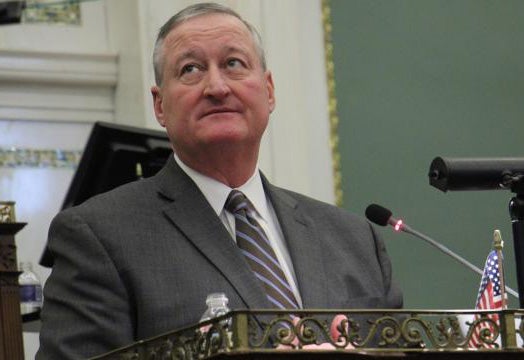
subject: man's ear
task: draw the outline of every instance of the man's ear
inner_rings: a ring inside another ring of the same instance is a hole
[[[161,89],[160,87],[155,85],[151,87],[151,92],[153,99],[153,103],[155,115],[158,122],[162,127],[165,127],[165,115],[163,109],[163,99]]]
[[[276,103],[274,87],[274,85],[272,77],[272,73],[268,70],[265,74],[267,90],[268,92],[268,98],[270,113],[274,110]]]

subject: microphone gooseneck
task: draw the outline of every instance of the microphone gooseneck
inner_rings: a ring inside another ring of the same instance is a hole
[[[428,236],[413,229],[403,222],[402,220],[392,217],[392,212],[388,209],[376,204],[371,204],[366,209],[365,214],[368,220],[380,226],[392,225],[396,231],[402,231],[408,233],[425,241],[459,262],[473,271],[483,276],[483,271],[479,268],[441,244],[434,240]],[[514,290],[506,286],[506,291],[518,299],[518,293]]]

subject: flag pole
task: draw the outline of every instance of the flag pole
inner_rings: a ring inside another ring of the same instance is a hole
[[[505,280],[503,268],[503,260],[502,256],[503,242],[500,230],[494,230],[494,235],[493,246],[496,251],[499,271],[500,277],[500,287],[501,295],[502,309],[505,310],[507,309],[506,293],[505,284]]]

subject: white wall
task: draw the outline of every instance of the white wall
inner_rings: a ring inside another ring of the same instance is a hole
[[[159,27],[174,13],[194,1],[180,0],[101,0],[82,2],[82,26],[48,25],[12,25],[0,27],[0,147],[79,150],[83,148],[93,121],[101,120],[160,129],[154,118],[149,90],[154,81],[151,60],[152,46]],[[330,148],[320,0],[231,0],[222,2],[236,9],[260,30],[266,48],[269,68],[273,71],[276,89],[277,106],[264,139],[260,162],[262,169],[275,184],[333,203],[334,195]],[[0,168],[0,199],[17,201],[17,219],[28,224],[17,236],[19,260],[28,260],[37,264],[44,245],[49,221],[59,209],[73,173],[72,169],[46,168]],[[37,333],[26,333],[24,337],[27,360],[33,358],[38,344]],[[45,280],[48,270],[35,265],[37,273]]]
[[[48,227],[52,218],[59,210],[63,199],[72,177],[74,170],[69,168],[49,168],[27,167],[5,168],[0,167],[0,200],[16,200],[16,216],[18,222],[27,222],[27,226],[17,234],[16,240],[18,261],[29,261],[33,263],[33,268],[42,280],[46,279],[51,270],[37,265],[45,245]],[[12,121],[0,120],[0,148],[16,147],[21,148],[52,149],[58,148],[75,150],[82,147],[85,143],[91,125],[86,123],[66,124],[56,122],[34,121]],[[24,345],[26,359],[33,359],[38,347],[38,333],[32,332],[24,332]]]

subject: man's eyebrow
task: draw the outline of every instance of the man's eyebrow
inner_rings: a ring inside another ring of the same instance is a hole
[[[189,59],[199,59],[203,57],[203,50],[198,48],[191,48],[185,50],[179,54],[175,54],[176,58],[174,64],[174,69],[178,69],[180,67],[181,63]],[[244,46],[232,45],[226,45],[222,50],[222,56],[228,55],[230,54],[239,53],[247,57],[250,57],[250,52],[248,48]]]
[[[178,55],[176,55],[176,59],[174,64],[176,70],[180,65],[180,63],[188,59],[192,59],[199,58],[199,53],[201,52],[196,49],[189,49]]]
[[[225,47],[222,51],[222,56],[241,56],[243,59],[248,65],[250,67],[255,66],[253,65],[256,61],[256,56],[252,54],[252,52],[246,47],[244,46],[230,45]]]
[[[230,53],[237,52],[241,53],[245,55],[248,55],[249,53],[248,49],[242,46],[236,46],[230,45],[225,47],[224,46],[223,52],[227,54]]]

